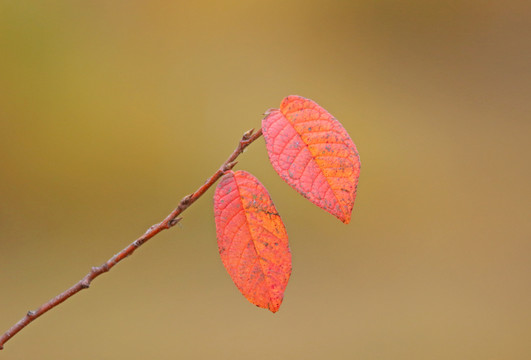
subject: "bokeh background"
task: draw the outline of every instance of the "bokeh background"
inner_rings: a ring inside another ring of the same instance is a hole
[[[237,168],[249,170],[266,185],[289,231],[294,270],[280,311],[274,315],[248,303],[232,283],[218,256],[213,218],[212,189],[186,212],[181,226],[161,234],[84,291],[32,324],[7,343],[0,359],[483,359],[531,359],[530,91],[531,87],[530,7],[526,2],[476,1],[24,1],[1,0],[0,13],[0,331],[6,330],[26,313],[82,278],[92,266],[101,264],[169,213],[182,197],[196,189],[226,159],[245,130],[259,127],[264,110],[278,106],[283,97],[295,93],[315,100],[341,121],[359,148],[362,170],[352,222],[347,226],[302,198],[279,178],[269,164],[262,138],[244,153]]]

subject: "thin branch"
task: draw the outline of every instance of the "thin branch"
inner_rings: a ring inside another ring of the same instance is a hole
[[[234,151],[229,157],[211,177],[200,187],[195,192],[184,197],[173,211],[161,222],[152,226],[140,237],[100,266],[93,267],[87,275],[74,285],[42,305],[36,310],[30,311],[18,322],[14,325],[0,337],[0,350],[3,349],[4,344],[20,331],[40,316],[52,309],[80,291],[88,288],[93,280],[100,275],[108,271],[122,260],[134,253],[136,249],[163,230],[169,229],[178,223],[182,218],[177,217],[200,197],[227,171],[232,169],[237,163],[235,160],[243,151],[248,146],[262,135],[261,129],[254,133],[254,128],[243,134],[242,138]]]

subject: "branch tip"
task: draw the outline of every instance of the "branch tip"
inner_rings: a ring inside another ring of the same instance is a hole
[[[254,128],[253,128],[249,130],[244,133],[242,137],[242,140],[249,140],[249,139],[252,135],[254,131]]]

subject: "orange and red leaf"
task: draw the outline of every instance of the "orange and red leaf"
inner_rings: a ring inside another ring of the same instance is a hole
[[[241,292],[251,303],[274,312],[278,311],[291,273],[291,255],[288,243],[288,237],[283,223],[265,187],[250,173],[243,171],[228,171],[222,178],[215,191],[214,200],[215,219],[219,251],[223,264],[234,282]]]
[[[350,221],[352,209],[354,204],[360,169],[360,162],[357,149],[344,127],[330,113],[313,101],[299,96],[288,96],[282,102],[279,109],[271,109],[262,121],[262,129],[270,161],[276,171],[287,183],[312,202],[335,216],[345,223]]]

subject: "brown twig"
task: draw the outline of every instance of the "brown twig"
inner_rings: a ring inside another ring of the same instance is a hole
[[[236,149],[214,174],[200,187],[193,193],[184,197],[176,208],[161,222],[152,226],[139,238],[98,267],[93,267],[89,273],[81,280],[71,287],[47,302],[34,311],[30,311],[18,322],[14,325],[0,337],[0,350],[3,349],[4,344],[20,331],[36,319],[80,291],[88,288],[93,280],[100,275],[108,271],[122,260],[134,253],[136,249],[163,230],[169,229],[175,225],[182,219],[177,217],[200,197],[227,171],[233,168],[237,163],[235,160],[243,151],[248,146],[262,135],[261,129],[254,133],[254,128],[244,133]]]

